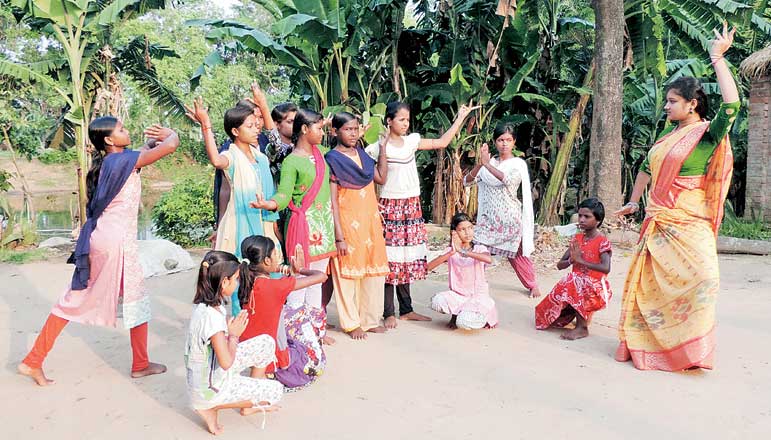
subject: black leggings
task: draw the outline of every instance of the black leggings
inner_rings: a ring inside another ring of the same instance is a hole
[[[395,286],[391,284],[385,284],[384,293],[384,312],[383,317],[387,318],[395,315],[394,304],[394,289],[395,291],[399,305],[399,312],[400,316],[413,312],[410,293],[410,284],[401,284]]]

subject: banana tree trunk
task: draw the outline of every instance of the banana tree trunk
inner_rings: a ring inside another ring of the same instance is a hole
[[[549,226],[555,225],[559,223],[559,208],[562,203],[564,182],[569,164],[569,160],[572,153],[576,137],[581,124],[582,117],[591,95],[588,92],[580,95],[576,108],[572,114],[569,124],[569,129],[564,139],[555,161],[542,202],[538,218],[538,223],[542,225]],[[595,65],[592,63],[584,79],[583,87],[589,89],[592,85]]]

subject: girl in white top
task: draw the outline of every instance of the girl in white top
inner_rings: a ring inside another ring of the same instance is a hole
[[[478,183],[478,205],[477,224],[475,230],[475,241],[486,246],[493,255],[499,255],[507,258],[521,282],[530,291],[530,297],[540,297],[533,264],[529,257],[534,248],[534,220],[530,182],[527,163],[513,155],[516,139],[515,129],[512,124],[502,123],[495,127],[493,137],[498,154],[498,158],[491,158],[488,145],[484,143],[481,149],[479,162],[464,179],[464,185]],[[518,191],[521,186],[522,199],[518,199]]]
[[[224,305],[239,284],[239,261],[233,254],[220,251],[210,251],[205,256],[200,267],[196,294],[193,302],[196,306],[193,311],[187,336],[185,351],[185,361],[187,373],[187,386],[193,408],[205,422],[209,431],[217,436],[224,429],[218,422],[218,411],[227,408],[241,408],[242,415],[275,410],[274,406],[283,396],[283,384],[264,377],[265,368],[275,360],[275,342],[270,335],[260,335],[239,344],[239,337],[246,327],[248,319],[246,311],[242,310],[238,316],[227,321]],[[241,376],[240,372],[253,366],[252,377]]]
[[[411,304],[410,285],[413,281],[425,279],[427,260],[426,233],[420,200],[420,188],[415,156],[417,150],[429,150],[446,148],[449,144],[470,112],[478,108],[462,105],[452,126],[438,139],[423,138],[417,133],[408,134],[410,122],[410,109],[407,104],[400,102],[392,102],[387,105],[386,114],[386,123],[389,130],[387,135],[386,154],[388,162],[387,180],[380,190],[379,204],[384,223],[384,229],[390,272],[385,281],[384,316],[386,328],[396,328],[396,323],[393,298],[395,290],[398,299],[400,318],[406,320],[431,321],[429,317],[414,312]],[[377,159],[380,146],[376,143],[367,147],[366,151],[373,158]]]

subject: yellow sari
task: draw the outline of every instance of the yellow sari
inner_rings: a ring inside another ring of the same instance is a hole
[[[733,158],[727,135],[717,146],[705,174],[700,176],[678,176],[681,166],[709,128],[709,122],[700,122],[676,130],[665,136],[654,145],[650,153],[652,185],[640,238],[624,287],[619,333],[620,343],[616,353],[616,360],[623,362],[631,359],[637,369],[675,371],[693,367],[712,368],[715,348],[715,304],[719,286],[719,277],[716,238],[723,212],[723,205],[732,176]]]

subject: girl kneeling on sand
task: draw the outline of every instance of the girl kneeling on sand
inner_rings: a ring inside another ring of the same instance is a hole
[[[251,236],[242,241],[241,250],[246,259],[242,262],[239,295],[242,308],[248,312],[249,323],[240,337],[242,342],[261,335],[270,335],[276,342],[275,354],[277,361],[277,368],[269,367],[267,371],[275,374],[276,378],[289,388],[298,388],[309,383],[322,373],[326,360],[321,342],[322,335],[317,330],[323,326],[323,316],[307,312],[308,307],[301,307],[301,312],[284,305],[292,292],[301,291],[309,287],[323,283],[327,278],[326,274],[317,270],[304,269],[305,263],[301,245],[297,244],[291,258],[292,266],[280,265],[282,259],[280,250],[271,239],[263,236]],[[302,343],[308,359],[301,367],[302,377],[293,376],[285,370],[299,360],[290,358],[290,347],[297,342]],[[270,276],[278,273],[288,275],[277,278]]]
[[[611,270],[611,243],[598,229],[604,218],[604,206],[597,198],[589,198],[579,204],[579,228],[584,232],[574,235],[569,248],[557,264],[558,269],[564,269],[572,265],[573,269],[557,283],[553,289],[535,309],[536,328],[563,327],[576,320],[575,328],[562,334],[561,339],[573,340],[588,337],[588,327],[593,313],[604,308],[610,300],[611,292],[606,276]]]
[[[451,221],[451,246],[447,248],[446,252],[428,263],[427,270],[432,270],[444,262],[448,263],[449,290],[435,294],[431,300],[431,308],[437,312],[453,315],[447,326],[452,329],[476,330],[486,327],[491,328],[497,326],[498,318],[494,300],[489,296],[489,287],[485,277],[485,269],[492,261],[492,257],[485,246],[473,243],[474,233],[474,226],[467,214],[459,213],[454,215]]]
[[[188,389],[193,407],[206,423],[209,431],[215,435],[223,432],[217,418],[219,409],[241,408],[241,415],[247,415],[258,411],[272,410],[283,394],[282,383],[265,378],[264,369],[275,360],[274,352],[275,342],[269,335],[261,335],[239,343],[239,337],[245,330],[248,320],[246,311],[241,311],[237,317],[227,320],[224,306],[239,284],[239,261],[233,254],[220,251],[209,251],[200,266],[195,297],[193,301],[196,305],[190,321],[185,349],[185,359]],[[250,367],[262,370],[262,378],[241,376],[241,371]]]

